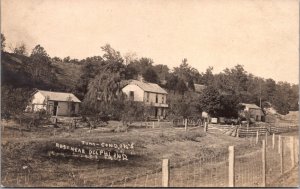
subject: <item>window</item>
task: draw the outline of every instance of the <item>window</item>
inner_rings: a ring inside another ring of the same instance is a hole
[[[162,103],[164,103],[164,95],[162,95]]]
[[[130,91],[129,94],[129,98],[130,100],[134,100],[134,91]]]
[[[158,94],[156,94],[156,103],[158,103]]]
[[[72,103],[71,106],[71,111],[74,112],[75,112],[75,103]]]
[[[149,92],[146,92],[146,102],[149,102],[149,98],[150,94]]]

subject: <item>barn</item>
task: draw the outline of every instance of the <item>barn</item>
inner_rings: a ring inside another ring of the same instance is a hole
[[[31,99],[26,109],[27,112],[37,112],[43,110],[44,110],[51,115],[56,116],[74,116],[79,114],[79,106],[81,102],[75,95],[71,93],[59,92],[40,90],[36,90],[33,94]]]

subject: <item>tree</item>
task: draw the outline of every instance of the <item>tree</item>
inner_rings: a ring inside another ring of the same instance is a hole
[[[12,86],[5,85],[1,87],[1,112],[2,116],[8,116],[21,114],[24,111],[30,100],[30,95],[31,97],[32,90],[28,88],[16,88]]]
[[[125,65],[127,65],[136,60],[137,60],[136,56],[137,56],[135,52],[129,52],[124,55]]]
[[[176,89],[177,91],[177,86],[178,80],[179,80],[177,76],[173,74],[170,74],[168,78],[167,76],[167,81],[166,85],[167,89],[173,91],[175,95]]]
[[[42,46],[38,45],[34,47],[31,53],[30,57],[32,62],[37,63],[38,63],[49,65],[51,64],[51,60],[45,49]]]
[[[130,64],[126,66],[125,73],[125,79],[129,80],[130,79],[134,79],[136,78],[138,73],[135,67],[134,67]]]
[[[166,80],[167,76],[168,78],[169,73],[169,69],[167,65],[159,64],[154,66],[153,65],[153,69],[156,73],[160,81]]]
[[[23,43],[21,43],[21,44],[15,47],[13,51],[15,54],[26,56],[27,54],[27,49],[25,44]]]
[[[199,116],[201,112],[201,110],[196,102],[198,101],[197,97],[192,93],[188,93],[184,96],[171,94],[169,94],[168,102],[169,106],[168,115],[171,119],[181,117],[186,118],[190,116]]]
[[[176,86],[176,90],[182,94],[183,96],[184,94],[188,89],[183,79],[179,79],[179,80]]]
[[[195,91],[195,88],[193,79],[190,77],[188,80],[188,88],[192,90],[193,91]]]
[[[123,59],[120,54],[120,52],[115,50],[108,44],[104,45],[106,46],[101,47],[102,51],[104,51],[103,58],[107,63],[123,63],[124,60]]]
[[[71,58],[69,57],[71,56],[68,56],[64,58],[63,61],[63,62],[68,63],[69,63]]]
[[[273,104],[278,112],[278,113],[282,114],[286,115],[285,114],[289,113],[290,106],[289,104],[289,100],[290,84],[286,82],[278,82],[277,86],[276,87],[275,95]]]
[[[145,71],[146,70],[149,68],[153,68],[153,60],[149,58],[141,57],[143,58],[137,59],[139,60],[134,60],[127,65],[133,68],[137,71],[137,74],[141,74],[142,75]]]
[[[89,57],[85,59],[81,60],[81,64],[83,64],[82,68],[81,69],[81,75],[78,82],[77,83],[75,92],[77,96],[81,99],[83,99],[88,90],[88,85],[91,80],[98,74],[100,73],[102,68],[105,64],[105,63],[102,57],[100,56],[95,56],[93,57]]]
[[[208,113],[209,115],[214,116],[219,116],[222,109],[221,103],[221,99],[219,91],[215,87],[211,86],[205,88],[200,96],[198,101],[199,103],[199,107],[204,111]]]
[[[1,51],[4,51],[6,43],[5,42],[6,38],[5,38],[4,34],[1,33]]]
[[[125,67],[123,63],[122,65],[123,60],[121,57],[119,52],[115,50],[109,45],[105,45],[102,49],[104,51],[103,60],[100,64],[99,69],[100,70],[95,77],[89,81],[87,93],[84,98],[84,104],[87,110],[94,112],[98,112],[102,111],[107,112],[111,111],[114,107],[113,106],[114,101],[119,101],[124,97],[121,88],[121,81],[125,76]]]
[[[108,112],[113,107],[111,106],[113,102],[119,100],[123,98],[123,94],[120,86],[121,78],[119,73],[105,72],[103,72],[95,77],[89,84],[88,87],[88,91],[84,98],[84,105],[89,112],[98,113],[102,111],[103,112]]]
[[[219,113],[220,116],[227,117],[237,117],[238,115],[239,106],[239,102],[237,98],[233,95],[221,95],[220,97],[220,101],[221,107]]]
[[[213,66],[212,68],[211,66],[207,68],[205,73],[202,73],[201,81],[201,85],[202,84],[207,86],[212,84],[214,80],[214,76],[212,72],[213,70]]]
[[[182,61],[182,62],[179,67],[175,67],[174,70],[174,74],[178,76],[181,79],[185,81],[189,80],[187,79],[190,78],[191,69],[192,69],[190,65],[187,63],[187,59],[185,57]]]
[[[56,79],[56,77],[52,70],[51,64],[51,60],[45,49],[42,46],[38,45],[32,50],[32,52],[29,58],[30,58],[31,65],[30,66],[30,71],[33,77],[34,81],[39,82],[42,78],[47,78],[48,81],[55,81]]]
[[[62,59],[56,56],[52,58],[52,61],[55,62],[62,62]]]
[[[151,68],[147,68],[143,74],[143,77],[146,82],[157,83],[158,83],[158,77],[155,71]]]

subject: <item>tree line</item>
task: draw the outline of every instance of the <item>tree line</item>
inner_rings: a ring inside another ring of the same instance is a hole
[[[221,73],[213,74],[213,67],[209,67],[203,72],[199,72],[197,69],[190,66],[187,59],[183,58],[180,65],[171,69],[167,65],[155,64],[151,58],[145,57],[138,58],[135,54],[129,53],[122,56],[120,52],[114,49],[108,44],[101,47],[103,54],[79,60],[68,57],[62,59],[57,57],[51,58],[43,47],[37,44],[29,55],[25,43],[12,49],[12,53],[5,52],[5,36],[1,33],[1,50],[4,61],[8,60],[8,56],[12,55],[21,58],[23,65],[10,70],[9,64],[2,63],[2,88],[1,92],[2,96],[2,112],[8,112],[13,113],[18,109],[22,110],[25,103],[30,95],[29,91],[35,88],[39,88],[47,90],[65,90],[72,92],[82,100],[82,111],[87,114],[92,114],[104,112],[111,114],[119,118],[123,116],[128,117],[135,115],[135,117],[141,117],[137,112],[142,112],[144,117],[147,113],[147,108],[134,102],[128,102],[124,101],[125,97],[121,90],[129,79],[137,79],[142,76],[145,81],[159,84],[169,92],[168,100],[168,104],[170,104],[169,115],[182,116],[199,115],[203,110],[214,116],[236,117],[239,109],[239,103],[252,103],[266,107],[273,106],[280,114],[286,114],[290,111],[294,111],[298,110],[298,85],[292,84],[285,82],[276,82],[272,79],[266,79],[252,75],[246,71],[242,65],[237,65],[232,68],[226,68]],[[81,65],[81,74],[75,87],[70,88],[62,83],[57,82],[58,69],[52,63],[57,62],[64,64],[77,64]],[[195,91],[195,84],[200,84],[206,86],[202,91]],[[12,99],[12,95],[21,93],[27,94],[22,97]],[[12,106],[15,102],[20,102],[23,106]]]

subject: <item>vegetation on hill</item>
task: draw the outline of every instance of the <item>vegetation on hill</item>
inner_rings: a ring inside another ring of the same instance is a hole
[[[102,56],[98,55],[80,60],[67,57],[63,58],[55,57],[50,57],[42,46],[38,45],[28,54],[25,43],[14,48],[11,53],[5,52],[5,36],[1,33],[2,59],[1,63],[2,69],[2,88],[1,92],[2,96],[2,113],[13,113],[12,107],[24,111],[24,107],[29,98],[31,93],[35,88],[47,90],[72,92],[83,101],[83,110],[90,113],[109,112],[114,112],[117,106],[119,117],[121,117],[120,112],[126,109],[127,105],[121,103],[123,98],[121,94],[122,82],[129,79],[138,79],[140,75],[148,82],[156,83],[168,90],[169,116],[178,116],[199,115],[203,110],[214,116],[220,116],[233,117],[237,116],[238,105],[240,102],[249,103],[260,105],[260,100],[263,107],[272,105],[280,114],[286,114],[290,111],[298,111],[298,85],[292,85],[286,82],[276,82],[272,79],[266,79],[254,76],[246,71],[241,64],[231,68],[227,68],[218,74],[212,74],[213,67],[208,67],[204,72],[200,72],[188,64],[188,60],[184,58],[179,66],[175,67],[171,70],[167,65],[155,65],[152,59],[145,57],[137,58],[132,55],[127,55],[123,58],[120,53],[107,44],[101,48],[104,53]],[[202,92],[195,91],[194,84],[201,84],[207,86]],[[21,94],[25,94],[19,98],[11,97]]]

